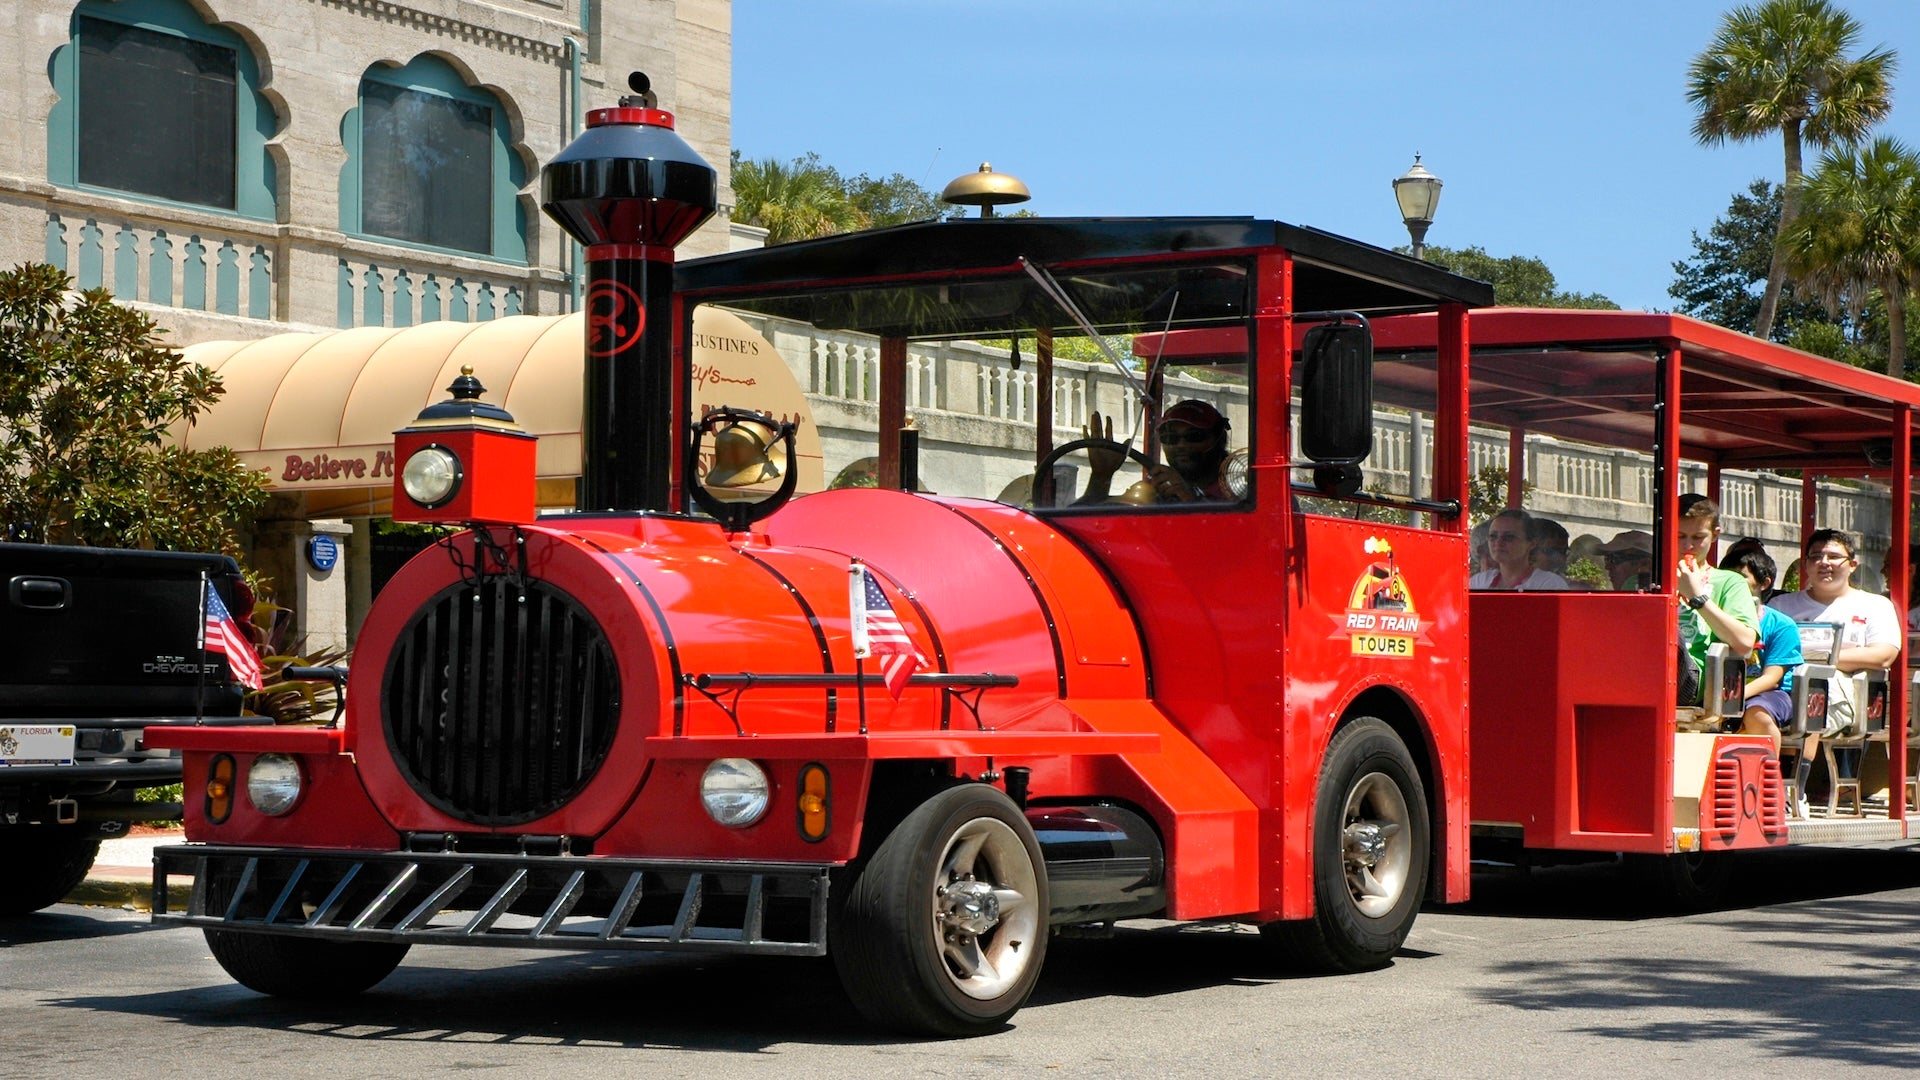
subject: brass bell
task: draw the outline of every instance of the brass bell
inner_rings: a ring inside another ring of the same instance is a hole
[[[739,488],[778,479],[784,475],[787,465],[784,449],[778,447],[775,432],[765,425],[754,421],[736,420],[728,424],[714,435],[714,462],[702,482],[709,488]]]

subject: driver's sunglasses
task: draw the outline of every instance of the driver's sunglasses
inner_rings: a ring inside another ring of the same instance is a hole
[[[1182,424],[1161,426],[1157,431],[1158,441],[1164,445],[1175,445],[1184,443],[1197,444],[1208,441],[1213,437],[1210,431]]]

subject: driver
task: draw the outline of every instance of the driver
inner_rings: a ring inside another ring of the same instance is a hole
[[[1149,466],[1144,480],[1127,489],[1118,501],[1146,503],[1233,501],[1235,497],[1225,479],[1225,463],[1228,457],[1229,420],[1207,402],[1189,398],[1170,407],[1162,414],[1156,433],[1166,463]],[[1083,504],[1109,501],[1113,476],[1125,461],[1125,454],[1115,447],[1092,447],[1088,448],[1089,476],[1087,493],[1076,502]],[[1090,415],[1089,437],[1112,441],[1112,420],[1094,412]]]

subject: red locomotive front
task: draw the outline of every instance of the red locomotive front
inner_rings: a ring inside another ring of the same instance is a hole
[[[585,471],[576,512],[536,517],[525,500],[532,459],[511,419],[466,383],[397,436],[396,516],[466,526],[414,559],[378,596],[358,641],[341,725],[185,732],[189,844],[161,850],[155,880],[192,875],[192,903],[155,916],[205,927],[216,958],[245,985],[290,996],[360,989],[384,977],[413,943],[829,954],[862,1012],[891,1027],[958,1035],[1001,1025],[1032,993],[1053,928],[1145,916],[1256,921],[1285,953],[1317,969],[1356,970],[1390,962],[1424,897],[1465,898],[1464,312],[1487,288],[1388,252],[1277,222],[1227,218],[951,220],[672,264],[671,247],[711,211],[712,179],[644,93],[608,111],[547,169],[547,208],[589,247]],[[719,304],[865,397],[873,485],[795,494],[791,424],[726,408],[685,426],[692,313]],[[1370,470],[1375,402],[1419,414],[1439,451],[1431,472],[1399,481]],[[1436,309],[1451,335],[1435,355],[1375,370],[1369,314]],[[964,423],[941,404],[971,392],[992,405]],[[921,445],[907,408],[944,438]]]

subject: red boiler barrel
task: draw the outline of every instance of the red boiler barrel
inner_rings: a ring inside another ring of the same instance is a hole
[[[378,811],[399,831],[597,836],[653,802],[638,795],[651,776],[648,737],[739,737],[746,756],[756,735],[855,733],[861,720],[853,688],[756,687],[729,702],[732,713],[690,685],[701,674],[853,674],[848,567],[856,556],[870,569],[932,672],[1015,675],[1018,686],[987,691],[980,699],[980,722],[991,728],[1053,729],[1071,724],[1053,704],[1063,697],[1145,695],[1139,632],[1121,599],[1082,551],[1029,515],[994,503],[951,503],[867,489],[823,493],[794,501],[751,536],[728,536],[712,523],[664,516],[571,516],[443,540],[409,563],[380,594],[363,628],[351,676],[347,745]],[[937,687],[909,686],[896,702],[868,659],[865,720],[876,732],[972,727],[975,720]],[[685,850],[685,833],[660,839],[660,852]]]

